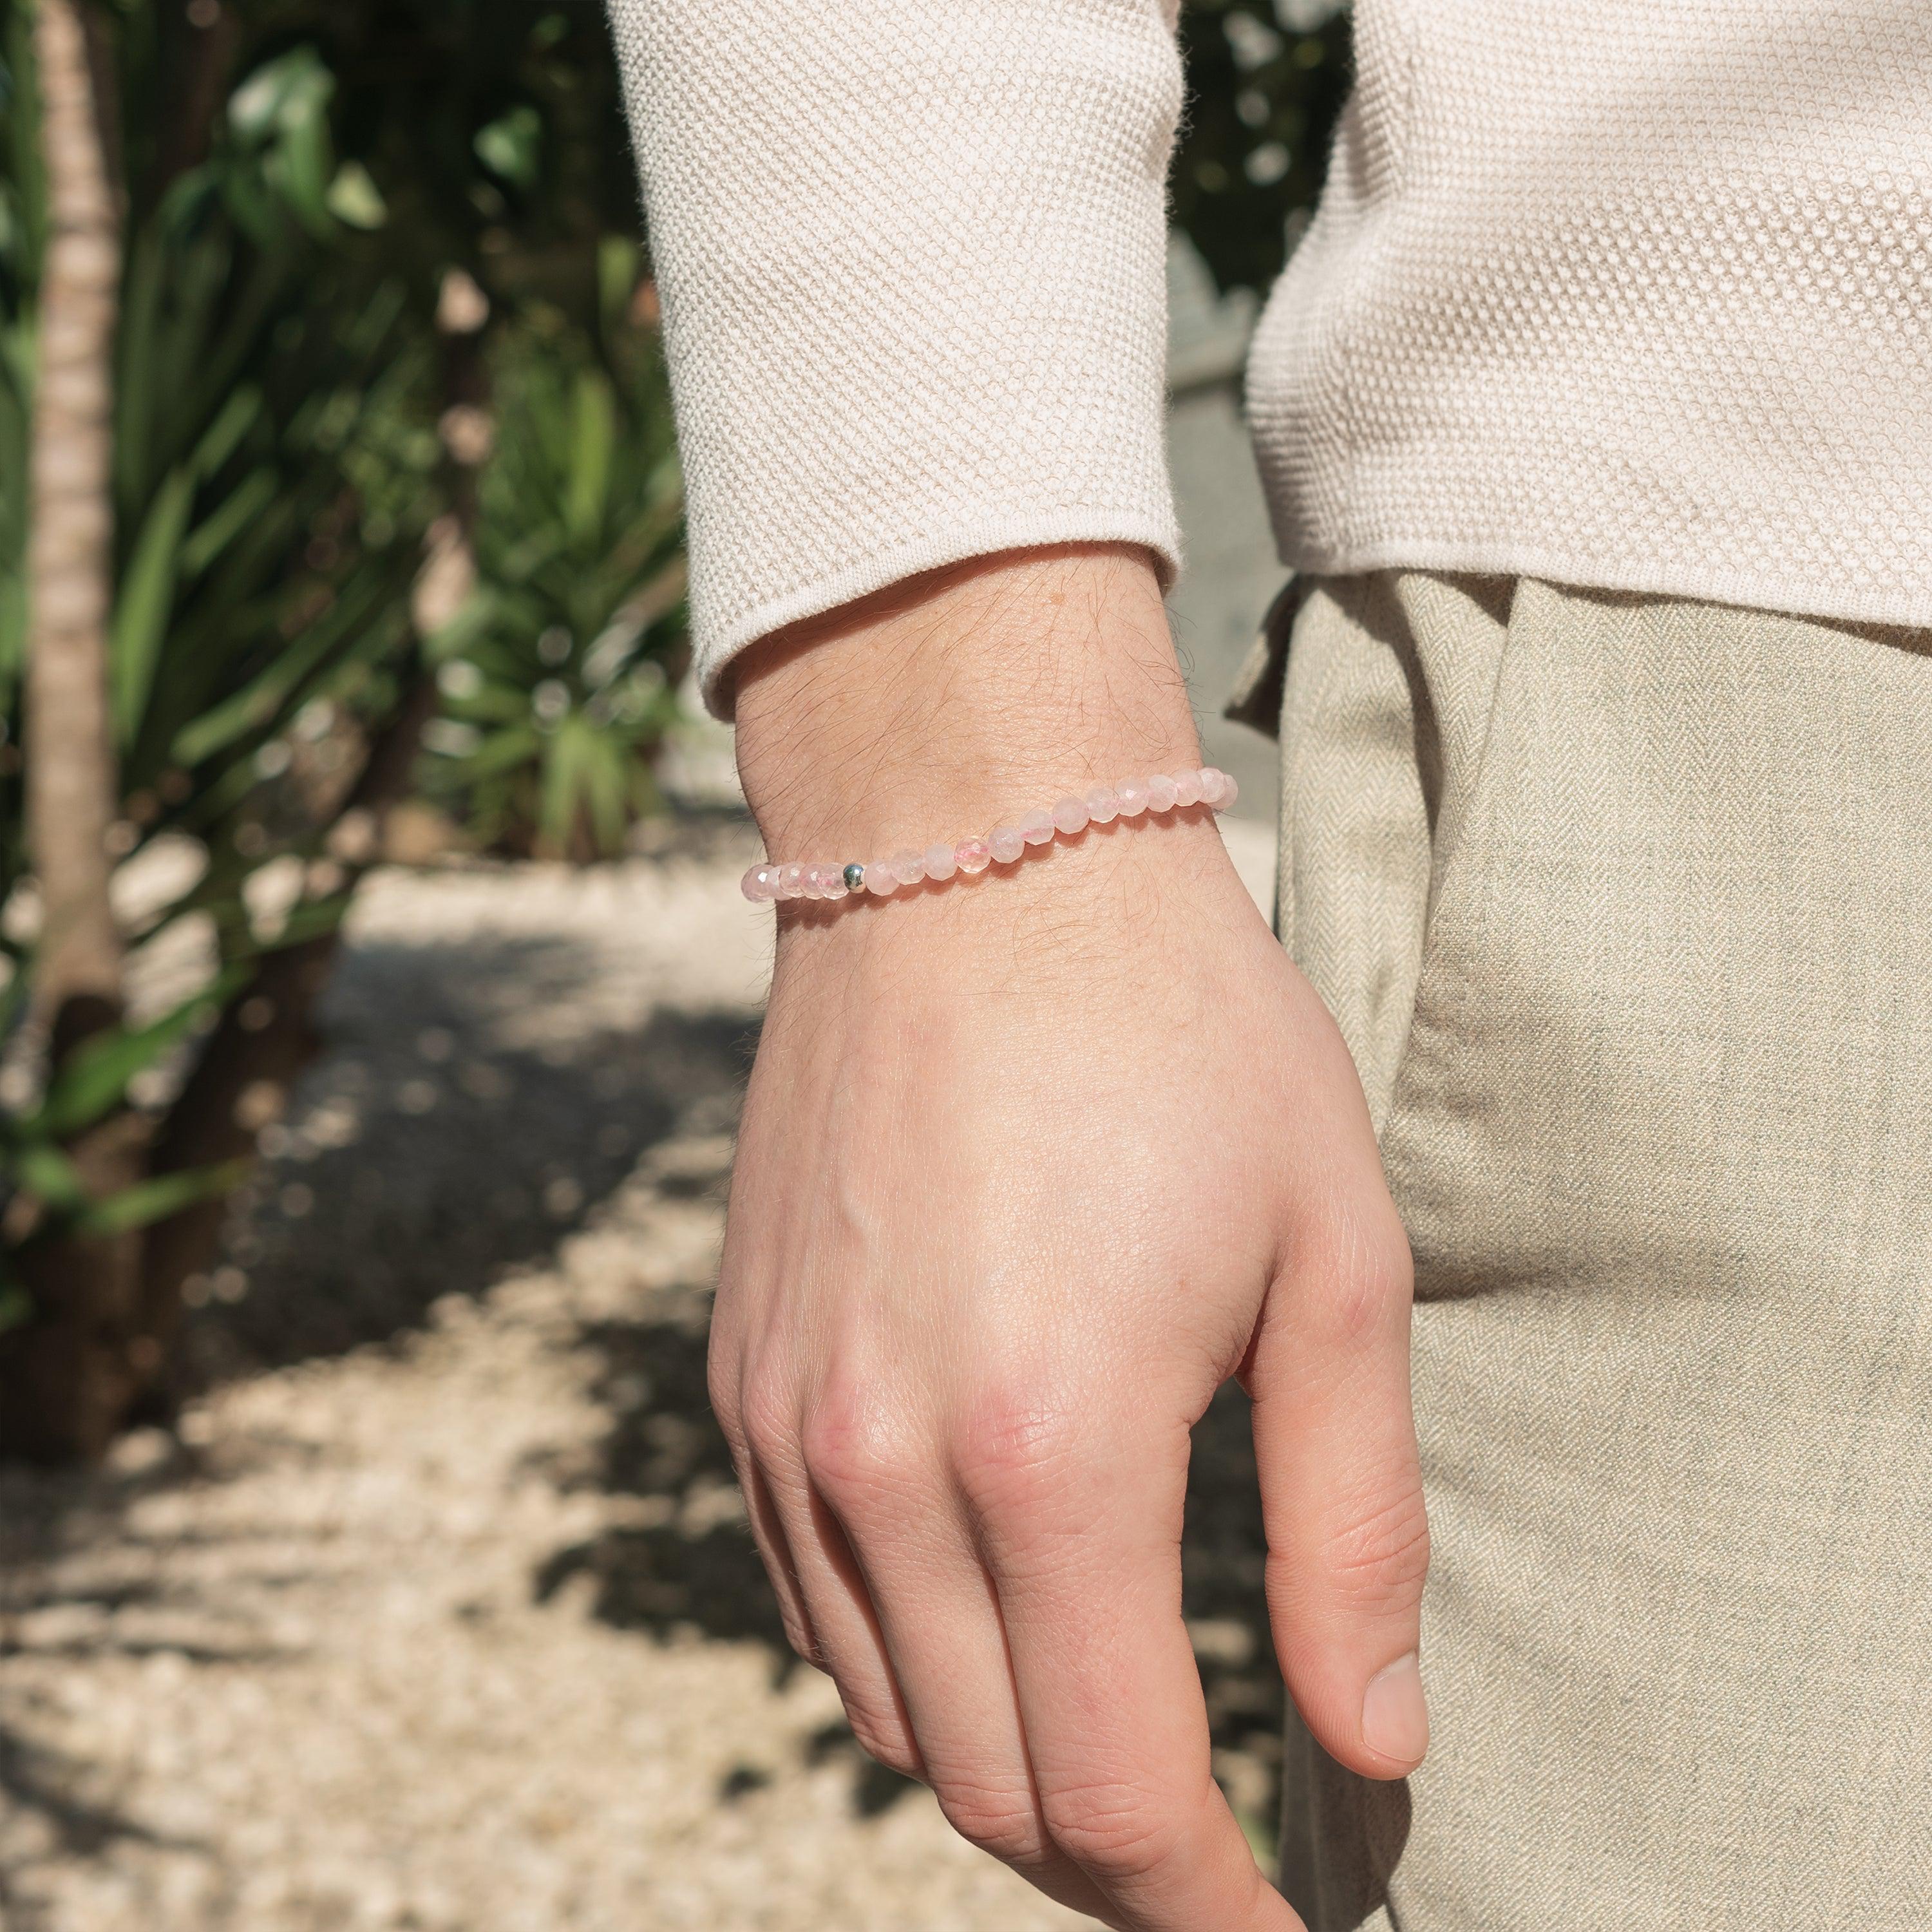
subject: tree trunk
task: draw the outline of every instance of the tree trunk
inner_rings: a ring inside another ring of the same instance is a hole
[[[109,708],[107,641],[112,590],[112,357],[120,277],[120,208],[84,20],[76,0],[38,0],[34,32],[49,226],[38,304],[38,360],[30,454],[31,532],[26,554],[30,622],[26,676],[26,827],[41,902],[42,928],[34,966],[35,1010],[49,1028],[52,1064],[121,1018],[122,945],[110,907],[108,832],[118,807],[118,780]],[[97,1456],[106,1445],[136,1380],[129,1354],[137,1283],[138,1243],[125,1238],[31,1249],[22,1264],[37,1313],[8,1343],[0,1382],[0,1445],[54,1460]],[[68,1150],[91,1196],[106,1198],[140,1178],[142,1157],[140,1125],[123,1114],[88,1131]]]
[[[30,453],[32,523],[27,559],[31,620],[26,670],[26,823],[44,914],[34,977],[42,1012],[69,1037],[94,1030],[118,1015],[122,944],[110,907],[108,834],[118,802],[109,706],[106,641],[112,589],[112,356],[120,270],[118,207],[107,168],[82,24],[74,0],[39,0],[35,28],[50,228],[38,307],[38,364]]]

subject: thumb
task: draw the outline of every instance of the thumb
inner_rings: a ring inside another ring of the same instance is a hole
[[[1408,1244],[1378,1178],[1378,1198],[1364,1212],[1330,1214],[1298,1240],[1270,1296],[1246,1370],[1268,1543],[1268,1597],[1274,1639],[1288,1688],[1313,1736],[1341,1764],[1371,1778],[1396,1778],[1414,1768],[1427,1747],[1428,1720],[1418,1661],[1421,1598],[1429,1544],[1409,1392],[1408,1337],[1412,1274]]]

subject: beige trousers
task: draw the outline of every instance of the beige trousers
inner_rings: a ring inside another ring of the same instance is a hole
[[[1292,1738],[1284,1884],[1315,1932],[1924,1932],[1932,1925],[1932,637],[1520,581],[1391,572],[1308,586],[1293,624],[1282,695],[1281,931],[1340,1022],[1365,1080],[1418,1268],[1414,1385],[1435,1544],[1422,1651],[1436,1727],[1427,1762],[1406,1785],[1370,1785]]]

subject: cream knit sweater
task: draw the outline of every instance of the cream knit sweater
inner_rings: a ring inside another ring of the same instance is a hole
[[[1932,0],[1358,0],[1358,80],[1322,209],[1268,305],[1250,361],[1249,410],[1284,562],[1330,573],[1391,566],[1504,572],[1850,619],[1932,626]],[[610,0],[662,288],[690,502],[694,632],[706,695],[726,709],[731,655],[770,630],[937,564],[996,549],[1079,539],[1134,541],[1179,567],[1162,442],[1164,176],[1182,97],[1170,0]]]

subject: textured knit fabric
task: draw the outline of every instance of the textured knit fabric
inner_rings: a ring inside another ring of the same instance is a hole
[[[1180,550],[1163,453],[1165,178],[1181,94],[1168,3],[1153,0],[611,0],[664,308],[688,498],[694,639],[706,697],[728,710],[718,680],[734,652],[772,629],[938,565],[1002,549],[1076,541],[1138,542],[1174,568]]]
[[[1347,573],[1394,566],[1510,572],[1864,620],[1932,624],[1932,5],[1908,0],[1360,0],[1356,24],[1360,79],[1318,217],[1269,303],[1250,360],[1250,409],[1282,555],[1300,570]]]
[[[1346,572],[1390,565],[1504,571],[1868,620],[1932,623],[1932,8],[1921,0],[1359,0],[1358,79],[1322,211],[1268,308],[1251,364],[1250,407],[1283,558],[1297,568]],[[1086,538],[1144,543],[1172,573],[1179,554],[1162,452],[1162,191],[1180,90],[1168,0],[610,0],[662,286],[690,502],[694,638],[706,692],[719,706],[730,655],[764,632],[937,564],[999,548]]]
[[[1284,1886],[1314,1932],[1924,1931],[1932,1856],[1932,634],[1869,632],[1706,604],[1558,590],[1544,583],[1385,573],[1316,585],[1295,621],[1283,716],[1282,928],[1357,1054],[1417,1263],[1414,1394],[1435,1544],[1421,1647],[1434,1725],[1429,1758],[1406,1784],[1369,1784],[1292,1737]]]

